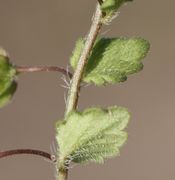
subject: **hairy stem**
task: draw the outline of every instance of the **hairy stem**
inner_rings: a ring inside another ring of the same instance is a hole
[[[30,149],[15,149],[17,150],[12,150],[4,151],[0,152],[0,158],[4,158],[10,156],[16,155],[29,154],[34,155],[41,156],[47,159],[48,159],[53,162],[56,162],[56,160],[55,156],[43,151]]]
[[[58,180],[67,180],[68,174],[68,169],[63,168],[65,169],[59,168],[58,176]]]
[[[84,69],[88,59],[90,53],[92,49],[98,34],[101,28],[102,24],[101,22],[102,14],[100,7],[100,6],[98,3],[93,19],[92,25],[89,33],[86,40],[84,48],[81,55],[74,74],[72,80],[71,85],[68,96],[68,100],[67,104],[66,115],[77,107],[78,100],[80,88],[80,84],[83,76]]]
[[[86,39],[85,45],[81,55],[74,74],[71,81],[71,86],[69,91],[68,94],[67,108],[66,109],[65,116],[69,114],[69,113],[77,108],[77,106],[79,95],[81,85],[81,81],[82,79],[85,66],[88,60],[89,55],[92,49],[96,39],[102,26],[101,19],[102,18],[102,14],[99,3],[98,2],[96,9],[93,19],[93,21],[88,35]],[[68,175],[68,171],[67,169],[60,166],[58,169],[59,169],[58,176],[58,180],[67,180]]]
[[[18,73],[22,73],[37,72],[52,72],[56,71],[54,72],[59,72],[65,75],[70,77],[71,78],[72,78],[72,74],[70,72],[63,68],[55,66],[33,66],[35,67],[29,66],[16,66],[16,69]]]

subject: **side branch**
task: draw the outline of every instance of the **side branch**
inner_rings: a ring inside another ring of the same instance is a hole
[[[52,72],[56,71],[54,72],[59,72],[65,75],[70,77],[71,78],[72,78],[72,74],[67,70],[63,68],[55,66],[36,66],[32,67],[28,66],[16,66],[16,69],[18,73],[34,72]]]
[[[56,158],[55,156],[43,151],[30,149],[15,149],[17,150],[12,150],[4,151],[0,152],[0,158],[4,158],[10,156],[16,155],[29,154],[34,155],[41,156],[47,159],[48,159],[53,162],[56,162]]]

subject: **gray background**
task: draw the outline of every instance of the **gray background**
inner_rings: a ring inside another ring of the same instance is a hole
[[[103,166],[91,164],[86,166],[77,166],[70,170],[69,179],[83,180],[104,180],[108,179],[113,180],[119,179],[124,180],[173,180],[174,176],[175,158],[174,159],[175,145],[174,137],[175,135],[175,99],[174,94],[175,90],[174,79],[175,74],[174,43],[174,38],[175,26],[174,22],[175,10],[174,12],[175,1],[171,0],[164,1],[162,0],[135,0],[134,3],[130,3],[122,8],[120,15],[110,26],[106,26],[102,31],[103,36],[125,36],[129,37],[138,36],[144,37],[150,41],[152,46],[149,55],[144,62],[145,67],[143,71],[138,74],[130,76],[127,82],[117,85],[104,88],[97,88],[93,86],[88,87],[82,90],[79,106],[82,109],[94,105],[100,105],[104,107],[114,105],[127,106],[133,114],[128,128],[129,134],[129,140],[121,152],[121,156],[107,161]],[[86,34],[89,28],[93,11],[95,7],[95,0],[84,1],[80,0],[73,1],[49,0],[0,0],[0,45],[7,49],[13,62],[18,65],[56,65],[66,67],[71,53],[77,38]],[[20,148],[31,148],[44,150],[50,152],[50,145],[54,143],[55,131],[54,127],[56,120],[63,117],[65,106],[63,97],[65,89],[61,88],[59,84],[64,84],[59,73],[39,73],[37,74],[24,74],[20,76],[18,90],[11,104],[5,108],[0,110],[0,150],[4,150]],[[55,172],[54,165],[46,161],[42,158],[33,156],[17,156],[0,160],[0,179],[7,180],[49,180],[54,179]]]

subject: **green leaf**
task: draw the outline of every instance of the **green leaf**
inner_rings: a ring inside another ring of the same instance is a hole
[[[147,54],[149,50],[150,45],[147,41],[141,38],[133,38],[129,39],[125,38],[102,38],[97,40],[91,53],[86,66],[84,74],[83,80],[88,83],[93,83],[99,86],[102,85],[106,85],[108,82],[113,84],[125,81],[128,75],[138,72],[143,69],[143,65],[141,61]],[[81,51],[84,46],[84,40],[80,39],[77,43],[75,49],[71,58],[71,65],[75,71],[80,55]]]
[[[102,12],[106,13],[105,14],[102,20],[102,22],[107,23],[111,21],[113,17],[121,6],[122,5],[127,2],[132,1],[134,0],[104,0],[102,4],[101,3],[101,8]]]
[[[16,77],[16,70],[14,66],[9,62],[9,59],[5,51],[6,50],[0,49],[0,107],[2,107],[7,104],[10,100],[12,96],[15,91],[16,87],[16,83],[14,82]]]
[[[5,106],[9,103],[12,98],[14,93],[15,93],[17,87],[17,83],[14,81],[8,89],[1,95],[0,96],[0,108],[4,107]]]
[[[61,164],[66,164],[71,162],[82,163],[86,163],[90,161],[101,163],[107,158],[119,155],[119,150],[122,145],[126,142],[127,138],[127,133],[122,130],[127,126],[127,125],[130,118],[130,114],[128,113],[127,109],[120,107],[109,107],[108,109],[94,108],[90,108],[82,112],[72,112],[67,116],[65,120],[58,123],[57,126],[57,139],[59,146],[59,159]]]

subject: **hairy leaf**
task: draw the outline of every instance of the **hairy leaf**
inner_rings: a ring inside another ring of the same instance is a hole
[[[104,161],[104,158],[112,157],[119,154],[119,149],[126,141],[127,137],[127,133],[122,130],[127,126],[130,116],[127,109],[120,107],[111,107],[107,109],[95,108],[90,108],[82,112],[74,112],[70,113],[66,119],[60,123],[57,124],[57,139],[59,146],[59,151],[60,163],[64,164],[68,162],[85,163],[91,161],[101,163]]]
[[[14,66],[9,62],[9,59],[6,53],[3,49],[0,49],[0,107],[1,107],[7,104],[9,100],[10,100],[12,96],[15,91],[16,83],[14,83],[16,76],[16,70]]]
[[[125,38],[102,38],[97,40],[91,53],[86,66],[83,80],[88,83],[93,83],[97,85],[104,85],[108,83],[112,83],[113,84],[125,81],[128,75],[135,73],[143,69],[143,65],[141,60],[145,57],[149,50],[149,43],[145,40],[141,38],[133,38],[129,39]],[[75,49],[71,58],[71,65],[75,70],[80,56],[80,52],[84,46],[84,40],[80,39],[77,43]]]
[[[102,20],[104,23],[107,23],[111,21],[113,17],[116,13],[117,11],[120,7],[120,6],[129,1],[134,1],[132,0],[103,0],[103,3],[101,5],[101,9],[105,14],[105,15]]]

